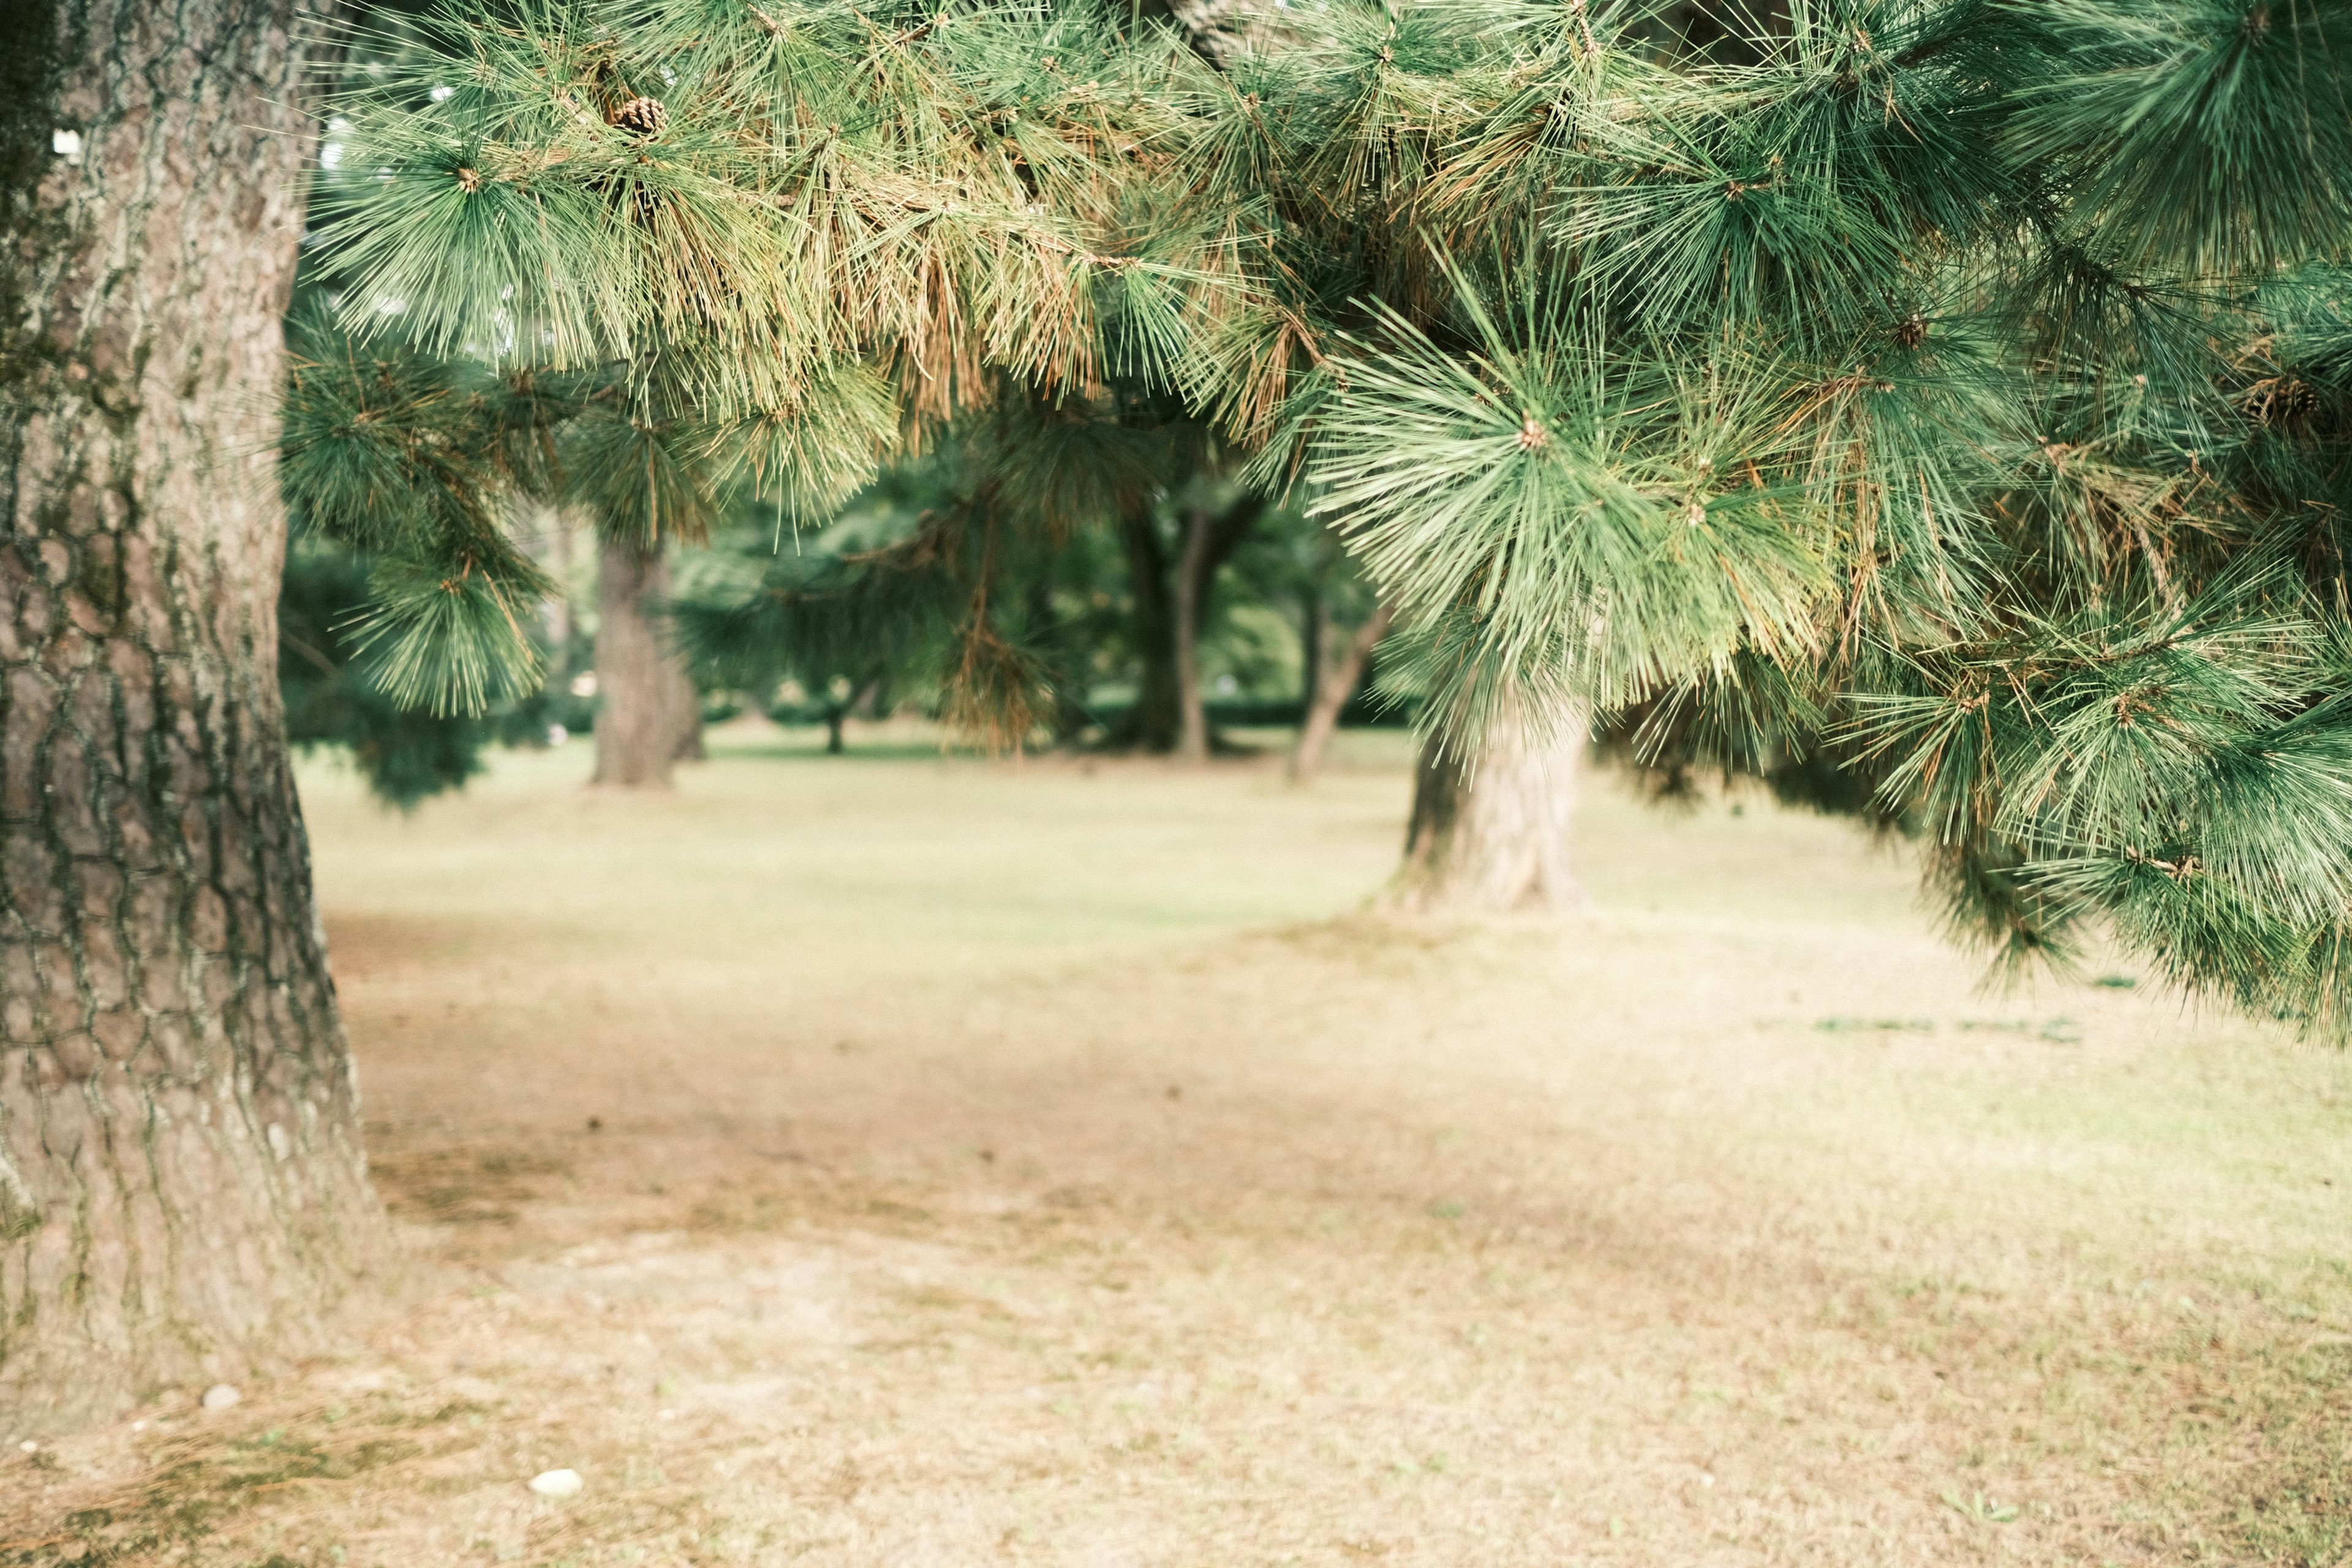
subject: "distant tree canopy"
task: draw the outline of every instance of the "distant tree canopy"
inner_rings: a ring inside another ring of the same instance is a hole
[[[483,366],[498,429],[540,428],[504,408],[562,390],[565,482],[598,489],[610,528],[694,538],[741,492],[819,518],[908,438],[1008,409],[1033,427],[1003,470],[1029,541],[1118,517],[1175,433],[1248,459],[1251,480],[1328,521],[1398,610],[1431,726],[1465,745],[1496,710],[1599,705],[1656,765],[1749,771],[1918,827],[1958,931],[2012,959],[2063,958],[2098,923],[2180,985],[2327,1028],[2343,1021],[2352,865],[2352,639],[2343,562],[2352,332],[2342,300],[2352,234],[2352,5],[2160,0],[1795,0],[1769,30],[1692,26],[1693,6],[1320,0],[1239,15],[1210,47],[1118,6],[550,0],[457,10],[376,43],[342,105],[344,154],[320,247],[345,331]],[[530,682],[529,649],[504,631],[541,590],[479,497],[543,482],[529,443],[446,437],[388,405],[378,417],[294,421],[289,476],[324,530],[378,550],[374,635],[389,691],[453,710]],[[1021,603],[967,595],[948,662],[971,713],[1043,713]],[[992,522],[955,546],[991,558]]]
[[[1052,741],[1172,750],[1180,725],[1172,599],[1194,596],[1189,662],[1204,713],[1262,722],[1295,722],[1304,705],[1318,608],[1327,601],[1359,620],[1363,590],[1323,546],[1329,534],[1295,509],[1274,509],[1205,465],[1197,429],[1153,429],[1130,437],[1118,460],[1133,468],[1125,489],[1074,500],[1057,526],[1036,505],[1056,445],[1100,438],[1034,400],[1002,398],[940,431],[920,455],[899,458],[821,525],[795,527],[779,507],[753,504],[688,563],[668,609],[688,661],[713,682],[759,695],[787,682],[801,694],[775,710],[838,724],[853,707],[908,699],[999,749],[1037,733]],[[1188,562],[1187,536],[1205,518],[1223,544],[1213,562]]]

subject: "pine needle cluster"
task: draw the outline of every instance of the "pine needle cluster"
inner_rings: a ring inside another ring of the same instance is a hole
[[[2342,515],[2351,411],[2336,360],[2352,205],[2343,186],[2351,9],[2336,5],[1845,3],[1795,5],[1788,26],[1712,58],[1657,44],[1654,17],[1625,6],[1484,7],[1485,26],[1426,35],[1399,17],[1372,63],[1343,26],[1312,54],[1359,66],[1300,82],[1298,116],[1354,125],[1352,148],[1321,150],[1329,186],[1379,208],[1392,252],[1364,319],[1342,320],[1292,437],[1331,517],[1423,626],[1440,723],[1470,736],[1500,691],[1558,689],[1633,716],[1649,756],[1818,779],[1817,760],[1927,838],[1955,928],[2010,960],[2069,958],[2084,927],[2101,923],[2180,985],[2331,1028],[2344,1017],[2342,944],[2352,881]]]

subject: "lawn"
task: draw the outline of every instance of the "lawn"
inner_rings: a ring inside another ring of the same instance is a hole
[[[506,756],[463,796],[389,816],[324,757],[302,774],[331,945],[362,1073],[373,1169],[414,1258],[340,1357],[257,1376],[219,1413],[176,1389],[116,1426],[0,1460],[0,1562],[426,1568],[472,1564],[1818,1564],[2338,1563],[2352,1554],[2352,1062],[2272,1029],[2193,1012],[2111,968],[2004,994],[1936,937],[1902,848],[1750,798],[1667,813],[1595,780],[1577,824],[1591,910],[1561,922],[1396,925],[1356,912],[1394,860],[1410,780],[1395,737],[1348,734],[1341,767],[1298,790],[1267,760],[1189,770],[1137,762],[944,758],[919,733],[856,733],[845,759],[761,726],[728,731],[672,798],[591,795],[585,747]],[[559,1466],[585,1479],[576,1499],[545,1501],[524,1483]]]

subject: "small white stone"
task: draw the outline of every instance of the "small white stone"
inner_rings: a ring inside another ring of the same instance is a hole
[[[144,1420],[140,1420],[133,1423],[131,1428],[132,1432],[144,1432],[149,1423]]]
[[[227,1409],[240,1403],[242,1398],[241,1392],[235,1386],[224,1384],[208,1388],[200,1400],[204,1409],[214,1411]]]
[[[544,1472],[535,1477],[528,1483],[530,1489],[541,1496],[552,1499],[568,1499],[580,1493],[585,1484],[578,1472],[569,1468]]]
[[[39,1446],[37,1441],[27,1439],[19,1444],[20,1451],[28,1454],[37,1452]]]
[[[83,149],[83,141],[79,132],[59,127],[53,132],[52,145],[54,154],[79,164]]]

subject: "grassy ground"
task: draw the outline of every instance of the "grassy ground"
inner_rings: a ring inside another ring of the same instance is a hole
[[[2337,1563],[2352,1555],[2352,1281],[2347,1279],[2352,1064],[2116,984],[1990,996],[1928,931],[1904,860],[1833,824],[1751,803],[1671,816],[1597,784],[1578,825],[1594,913],[1561,926],[1393,927],[1351,915],[1393,859],[1408,783],[1393,740],[1351,735],[1349,764],[1302,792],[1265,766],[944,761],[918,740],[829,761],[770,731],[738,732],[669,799],[588,795],[584,748],[508,758],[463,798],[387,817],[323,762],[304,775],[331,942],[364,1081],[376,1176],[419,1261],[415,1289],[347,1359],[294,1369],[211,1415],[177,1390],[119,1427],[0,1460],[0,1561],[388,1568],[475,1564],[1817,1564]],[[544,1502],[522,1483],[555,1466],[586,1478],[576,1500]]]

